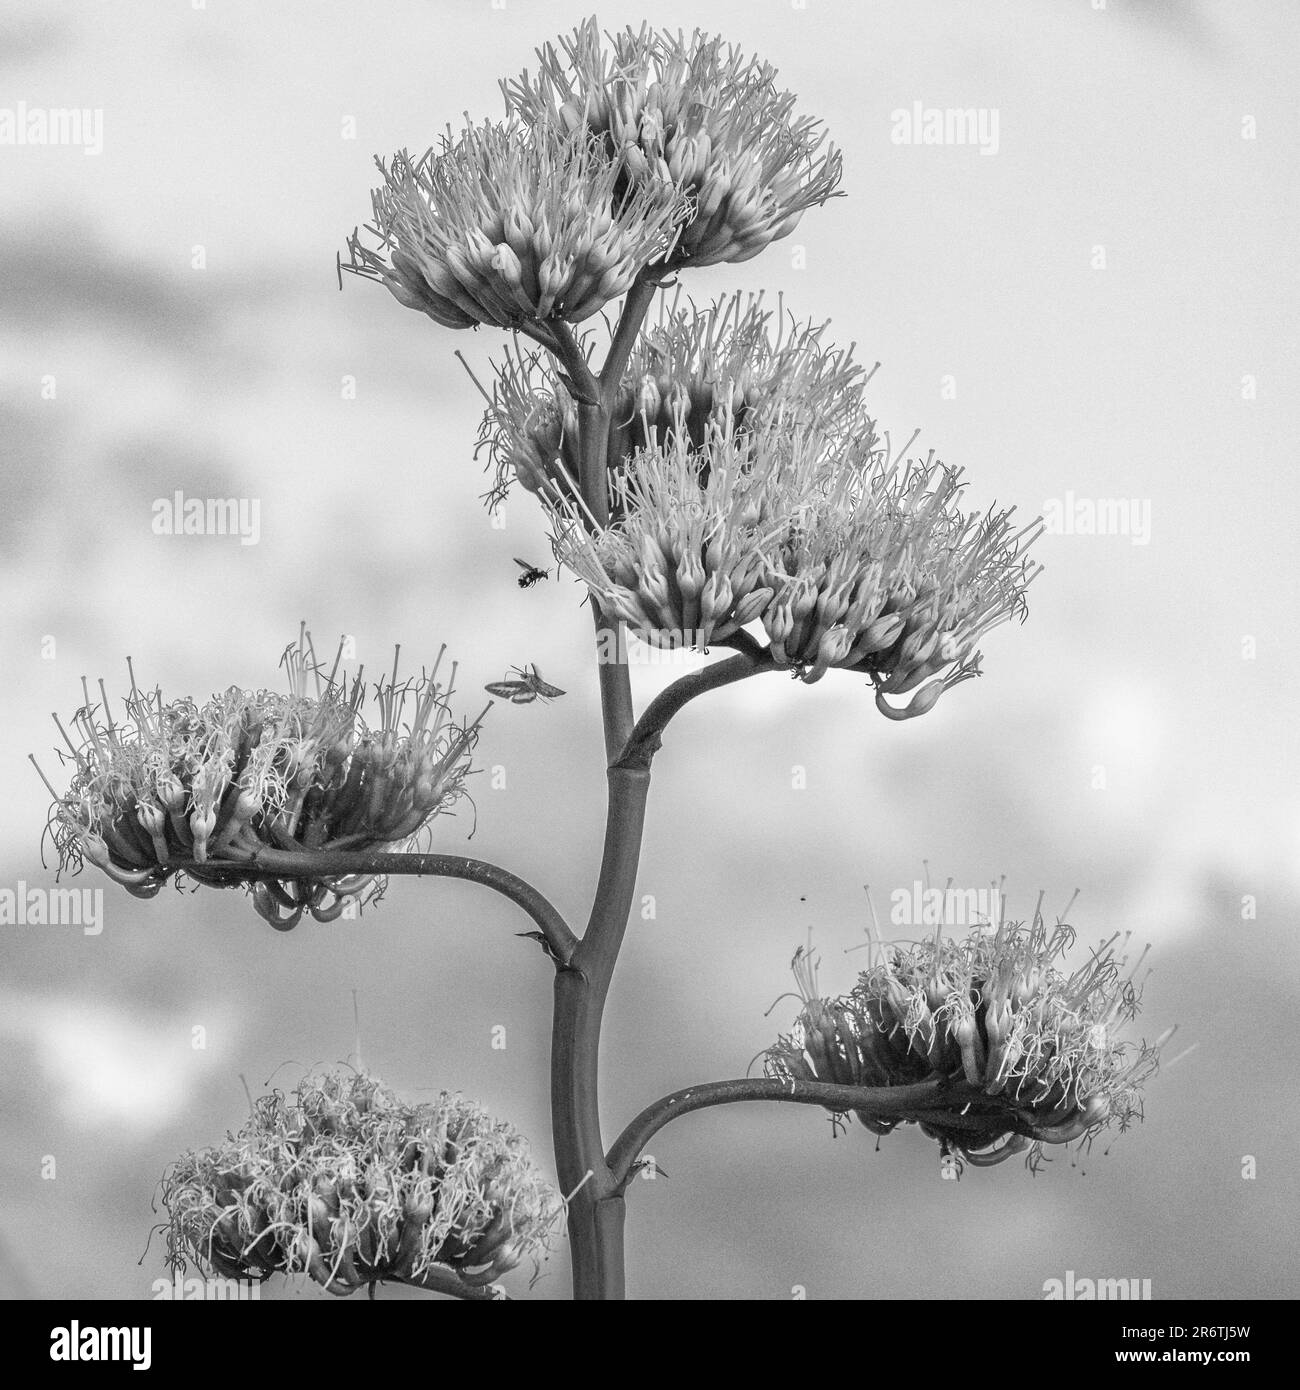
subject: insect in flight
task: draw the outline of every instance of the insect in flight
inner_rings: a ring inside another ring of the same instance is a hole
[[[520,588],[527,589],[549,577],[549,569],[544,569],[535,566],[524,560],[515,557],[515,562],[525,572],[519,577],[518,582]]]
[[[490,683],[485,686],[486,692],[518,704],[528,703],[540,698],[548,701],[563,695],[564,691],[543,681],[535,664],[524,668],[511,668],[519,678]]]

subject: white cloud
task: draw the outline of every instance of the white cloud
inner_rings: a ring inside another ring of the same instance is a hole
[[[198,1020],[176,1016],[142,1018],[117,1005],[68,996],[41,996],[0,990],[0,1033],[27,1047],[50,1083],[54,1101],[70,1124],[85,1130],[129,1123],[137,1132],[159,1130],[181,1112],[206,1064],[224,1051],[219,1039],[233,1035],[230,1018],[205,1008],[206,1047],[198,1050],[192,1046],[192,1029]]]

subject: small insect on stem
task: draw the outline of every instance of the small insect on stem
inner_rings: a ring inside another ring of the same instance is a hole
[[[515,557],[514,561],[524,572],[518,579],[519,588],[527,589],[539,582],[546,580],[549,576],[550,571],[533,565],[522,559]]]
[[[564,691],[543,681],[535,664],[523,668],[511,667],[518,679],[507,678],[501,681],[487,684],[484,689],[489,693],[517,704],[529,703],[539,698],[548,701],[563,695]]]

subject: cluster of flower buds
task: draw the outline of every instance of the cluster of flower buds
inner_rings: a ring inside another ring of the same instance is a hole
[[[774,659],[811,683],[832,667],[866,672],[875,684],[877,708],[890,718],[906,719],[930,710],[944,690],[978,673],[977,643],[989,630],[1026,611],[1025,590],[1037,572],[1023,554],[1040,528],[1013,530],[1010,509],[971,516],[959,510],[960,474],[930,459],[897,467],[884,464],[871,441],[848,441],[829,475],[822,473],[819,485],[794,484],[808,502],[789,509],[790,521],[769,552],[764,578],[774,597],[761,616]],[[892,705],[888,697],[911,696],[902,707]]]
[[[1046,1146],[1088,1139],[1113,1123],[1121,1132],[1141,1114],[1140,1091],[1156,1067],[1167,1034],[1152,1045],[1124,1042],[1118,1035],[1138,1012],[1140,992],[1125,958],[1115,950],[1118,935],[1099,946],[1084,965],[1068,975],[1056,965],[1074,941],[1074,931],[1061,920],[1049,930],[1041,915],[1041,895],[1031,923],[990,923],[959,940],[944,938],[942,925],[932,940],[878,947],[878,959],[847,996],[830,1000],[819,998],[811,956],[800,950],[793,965],[803,1007],[793,1029],[764,1055],[768,1076],[883,1089],[934,1081],[933,1093],[894,1112],[876,1106],[853,1113],[877,1135],[911,1121],[950,1152],[977,1166],[988,1166],[1027,1150],[1032,1167]]]
[[[764,307],[761,295],[732,294],[702,309],[682,300],[680,289],[671,300],[661,299],[658,319],[643,331],[631,354],[610,415],[607,459],[612,481],[611,509],[617,516],[617,480],[639,449],[663,447],[672,435],[683,437],[693,450],[703,449],[710,428],[744,434],[769,427],[776,419],[838,431],[859,420],[861,392],[868,378],[851,354],[823,342],[826,325],[801,324],[783,310]],[[488,496],[491,505],[503,500],[512,481],[552,499],[571,495],[579,473],[578,405],[543,354],[515,350],[496,366],[496,382],[480,432],[480,448],[487,448],[494,481]]]
[[[794,115],[795,96],[776,87],[776,70],[697,30],[691,39],[643,27],[609,35],[607,48],[593,17],[567,37],[538,51],[539,71],[502,84],[508,108],[535,126],[548,125],[561,132],[593,132],[625,169],[633,186],[667,180],[692,197],[693,213],[664,263],[665,268],[746,261],[794,229],[806,208],[822,204],[836,192],[842,161],[818,120]]]
[[[463,791],[480,723],[456,724],[449,710],[456,666],[445,689],[437,680],[442,652],[432,671],[398,682],[398,664],[373,687],[380,718],[373,729],[361,717],[366,695],[362,669],[350,682],[339,675],[339,659],[324,677],[305,629],[284,655],[290,693],[229,689],[201,705],[188,698],[164,704],[160,691],[141,693],[132,672],[125,722],[115,722],[101,681],[102,705],[87,701],[72,719],[72,734],[55,718],[76,767],[68,793],[55,795],[51,826],[62,867],[91,862],[138,897],[153,897],[173,872],[216,886],[250,881],[257,912],[283,930],[296,925],[306,910],[322,922],[341,916],[348,902],[372,901],[382,893],[383,882],[371,875],[318,879],[269,877],[258,869],[279,854],[388,850],[414,839],[436,815],[451,812]]]
[[[483,1290],[528,1258],[540,1263],[564,1205],[530,1157],[526,1139],[464,1098],[444,1092],[432,1104],[406,1105],[376,1079],[351,1071],[308,1076],[289,1099],[277,1090],[258,1099],[245,1126],[216,1147],[184,1154],[162,1179],[169,1265],[183,1273],[190,1263],[224,1277],[262,1281],[277,1273],[305,1275],[338,1296],[387,1279],[445,1290]]]
[[[637,452],[613,483],[615,523],[596,532],[589,529],[579,511],[566,499],[554,510],[556,554],[583,580],[608,614],[624,621],[646,643],[665,648],[693,646],[702,649],[729,636],[760,617],[772,600],[774,590],[763,582],[763,556],[771,521],[761,489],[752,487],[756,458],[762,458],[762,440],[710,428],[709,476],[702,478],[699,454],[684,435],[672,433],[662,446]]]
[[[856,431],[843,424],[830,437],[815,424],[776,413],[770,425],[746,432],[709,423],[701,448],[680,432],[636,453],[615,483],[610,525],[593,529],[566,498],[554,504],[557,552],[612,615],[622,618],[648,643],[704,647],[759,619],[764,626],[774,662],[809,683],[833,667],[860,672],[872,679],[880,712],[898,720],[930,710],[945,689],[979,672],[976,643],[988,630],[1025,611],[1025,590],[1037,572],[1024,555],[1038,528],[1013,531],[1008,510],[970,516],[959,509],[960,475],[933,461],[891,464],[864,415]],[[910,697],[900,709],[889,702],[894,696]]]
[[[673,184],[652,180],[629,184],[618,160],[610,158],[584,131],[564,136],[546,126],[533,131],[514,122],[471,127],[415,161],[404,151],[379,166],[385,183],[372,194],[374,223],[367,229],[378,245],[366,247],[358,230],[349,238],[350,272],[381,281],[403,305],[422,311],[438,323],[454,329],[489,323],[504,328],[552,320],[579,323],[625,293],[644,266],[667,253],[690,206]]]

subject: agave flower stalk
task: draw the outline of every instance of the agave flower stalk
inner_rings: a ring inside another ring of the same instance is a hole
[[[496,1281],[527,1259],[540,1266],[564,1207],[559,1196],[532,1161],[525,1138],[466,1099],[444,1092],[432,1103],[411,1106],[366,1073],[342,1071],[306,1076],[290,1099],[277,1090],[259,1098],[242,1128],[218,1146],[185,1154],[170,1168],[162,1183],[168,1263],[182,1274],[191,1262],[207,1273],[262,1282],[277,1273],[306,1276],[339,1297],[385,1281],[407,1283],[468,1299],[505,1297]]]
[[[821,342],[821,330],[775,325],[756,301],[725,300],[704,316],[686,313],[678,299],[645,334],[642,325],[663,276],[678,268],[746,258],[793,228],[803,211],[835,193],[840,160],[816,122],[798,117],[771,69],[697,33],[691,40],[629,29],[604,47],[594,21],[539,55],[539,73],[504,84],[509,119],[552,141],[586,138],[620,171],[610,192],[615,207],[640,190],[670,186],[687,209],[664,250],[635,273],[599,363],[597,334],[575,335],[562,315],[512,325],[544,346],[549,357],[515,353],[498,372],[481,438],[496,474],[489,500],[499,502],[513,477],[538,494],[551,517],[557,556],[585,581],[592,596],[609,795],[601,868],[589,920],[557,962],[551,1068],[556,1173],[565,1192],[576,1298],[622,1298],[624,1195],[638,1131],[635,1124],[606,1152],[599,1105],[599,1050],[603,1012],[632,904],[653,759],[669,721],[699,695],[760,672],[784,669],[809,681],[836,665],[868,674],[888,712],[887,696],[909,696],[904,715],[929,709],[942,689],[975,671],[974,641],[999,621],[1021,610],[1029,571],[1018,554],[1030,537],[1009,532],[1004,513],[974,522],[956,508],[957,477],[931,467],[893,465],[862,402],[860,368]],[[636,718],[623,640],[626,626],[655,642],[732,645],[736,656],[678,680]],[[825,1104],[827,1083],[764,1080],[765,1095]],[[477,300],[462,316],[509,326],[509,318]],[[825,502],[831,496],[853,503],[847,522]],[[856,1107],[871,1106],[870,1088],[852,1087]],[[761,621],[770,641],[765,648],[748,629]]]
[[[668,181],[691,197],[692,213],[664,262],[665,269],[746,261],[795,229],[804,211],[833,197],[841,176],[841,158],[817,120],[794,115],[795,95],[778,89],[775,69],[698,30],[690,40],[643,26],[607,36],[607,47],[593,18],[556,44],[538,50],[538,71],[501,84],[508,110],[534,125],[568,133],[591,132],[622,165],[632,186]]]
[[[910,1122],[974,1165],[1129,1123],[1161,1045],[1132,1047],[1119,1033],[1136,1011],[1138,989],[1111,940],[1072,974],[1058,966],[1071,929],[1002,921],[966,938],[886,948],[847,996],[822,999],[808,959],[799,957],[800,1018],[766,1055],[767,1075],[693,1086],[652,1103],[606,1145],[599,1084],[602,1019],[634,898],[653,762],[669,723],[699,696],[760,673],[784,671],[810,684],[836,668],[866,677],[890,718],[915,717],[978,669],[977,643],[999,624],[1023,615],[1037,525],[1016,529],[1009,510],[965,511],[959,472],[894,450],[865,407],[863,370],[813,327],[734,295],[701,312],[676,297],[644,328],[653,299],[679,269],[749,259],[837,192],[841,159],[817,121],[799,115],[772,68],[712,38],[629,29],[603,39],[593,20],[540,53],[537,72],[503,84],[507,120],[449,133],[436,152],[382,162],[372,225],[349,238],[349,268],[446,328],[492,325],[531,339],[544,353],[514,349],[498,371],[479,445],[488,449],[496,504],[514,479],[541,499],[558,557],[586,584],[594,618],[608,801],[599,875],[581,934],[531,885],[485,862],[403,849],[462,797],[480,721],[458,722],[436,673],[378,684],[376,724],[363,722],[361,678],[323,680],[305,637],[288,657],[290,695],[232,689],[202,705],[132,692],[121,726],[88,695],[65,738],[75,763],[71,791],[54,794],[53,830],[65,864],[90,860],[143,896],[180,872],[206,884],[250,884],[258,910],[279,926],[335,912],[385,872],[461,876],[502,892],[529,914],[555,978],[550,1077],[554,1150],[577,1299],[623,1298],[625,1195],[648,1138],[675,1116],[725,1102],[759,1100],[814,1104],[883,1132]],[[336,1293],[389,1278],[469,1296],[542,1246],[561,1205],[506,1132],[455,1098],[408,1108],[367,1078],[333,1078],[260,1102],[240,1135],[180,1162],[165,1184],[173,1256],[249,1277],[302,1270]],[[727,645],[735,654],[680,677],[636,715],[624,642],[627,629],[667,646]],[[602,335],[587,323],[621,298]]]

